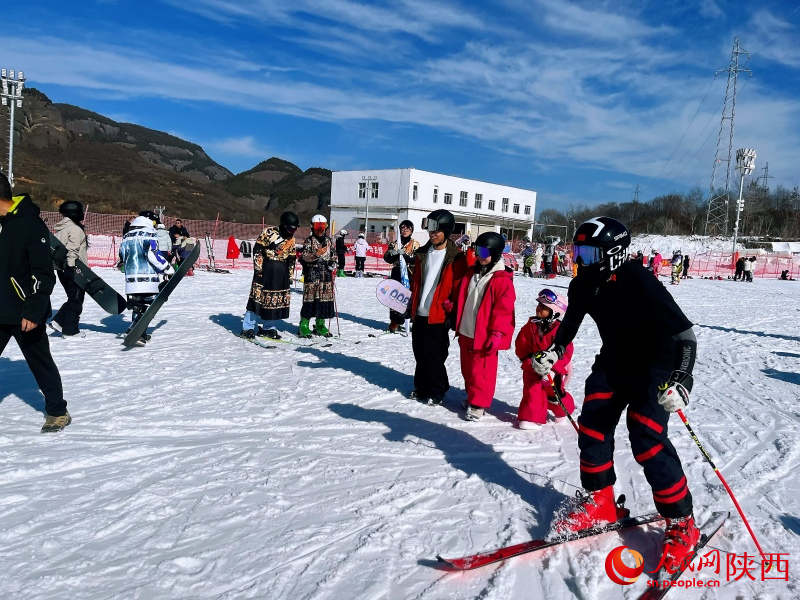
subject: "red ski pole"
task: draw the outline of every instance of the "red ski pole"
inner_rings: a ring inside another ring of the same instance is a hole
[[[558,390],[551,373],[547,373],[547,380],[551,386],[554,392],[557,401],[559,405],[569,420],[576,432],[576,433],[580,434],[579,429],[572,416],[566,408],[561,397],[560,389]]]
[[[685,425],[691,436],[703,455],[705,459],[710,465],[719,478],[732,500],[735,506],[763,559],[764,563],[770,566],[770,561],[768,561],[749,523],[733,493],[723,476],[712,460],[710,456],[704,448],[691,427],[685,415],[682,410],[678,410],[677,413]]]

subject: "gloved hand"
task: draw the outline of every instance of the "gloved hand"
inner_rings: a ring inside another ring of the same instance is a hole
[[[63,269],[64,276],[68,279],[74,279],[76,270],[76,266],[65,266],[64,271]]]
[[[671,413],[685,409],[689,403],[689,394],[692,388],[693,383],[693,379],[691,375],[683,371],[676,370],[672,372],[669,380],[659,384],[657,395],[658,401],[664,409]]]
[[[484,351],[487,355],[492,352],[497,351],[497,347],[499,346],[503,336],[501,332],[493,332],[489,337],[486,345]]]
[[[454,305],[453,303],[449,298],[442,303],[442,307],[446,313],[448,313],[452,312]]]
[[[555,346],[552,346],[546,350],[536,353],[531,360],[532,365],[537,374],[544,378],[551,372],[553,367],[560,358],[558,350]]]

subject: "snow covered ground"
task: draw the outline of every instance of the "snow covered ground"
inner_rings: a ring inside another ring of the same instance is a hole
[[[252,274],[198,273],[184,281],[154,321],[153,339],[147,347],[124,351],[116,335],[127,327],[122,317],[109,317],[87,299],[83,340],[51,339],[74,423],[59,435],[41,435],[43,400],[14,342],[0,359],[0,597],[11,599],[189,598],[384,599],[635,598],[645,587],[645,577],[625,588],[612,582],[603,571],[607,553],[623,543],[643,553],[647,571],[656,568],[660,527],[602,536],[457,575],[436,569],[435,555],[458,556],[546,534],[553,508],[579,484],[576,435],[567,421],[531,433],[514,427],[521,386],[518,362],[509,351],[500,356],[500,381],[491,414],[476,424],[461,420],[459,405],[465,396],[455,343],[448,362],[452,388],[442,407],[428,407],[408,399],[414,366],[409,339],[399,336],[366,337],[384,328],[388,312],[373,299],[377,279],[339,280],[340,337],[331,347],[282,345],[269,351],[236,338]],[[799,598],[796,558],[800,556],[800,482],[795,474],[800,462],[800,312],[800,284],[763,279],[751,284],[694,279],[668,288],[696,325],[700,353],[688,418],[731,485],[766,551],[791,553],[789,582],[741,579],[727,583],[723,563],[721,588],[670,591],[675,598]],[[676,416],[670,434],[684,462],[699,520],[733,505]],[[617,432],[617,493],[624,493],[634,514],[653,511],[649,489],[630,453],[624,421]],[[577,339],[572,390],[580,407],[583,383],[598,345],[597,330],[587,321]],[[711,546],[740,556],[757,552],[736,512]],[[516,278],[518,328],[532,312],[542,280]],[[123,288],[120,272],[98,269],[118,290]],[[293,296],[291,331],[299,320],[300,293]],[[563,291],[569,280],[558,277],[548,285]],[[64,299],[60,289],[53,297],[55,307]]]

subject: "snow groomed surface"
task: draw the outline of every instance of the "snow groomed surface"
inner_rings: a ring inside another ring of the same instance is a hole
[[[656,568],[662,529],[654,526],[605,535],[461,574],[437,570],[435,556],[461,556],[545,536],[553,508],[579,484],[576,435],[567,421],[532,433],[514,428],[521,387],[519,363],[510,351],[502,354],[496,401],[478,424],[461,420],[460,401],[465,397],[455,343],[448,362],[452,388],[441,408],[408,401],[414,366],[410,339],[395,334],[369,338],[387,325],[389,312],[375,300],[376,279],[338,280],[341,338],[328,347],[281,344],[267,350],[237,338],[251,277],[249,272],[220,275],[196,270],[153,320],[153,336],[147,347],[124,353],[117,337],[129,323],[87,301],[83,317],[84,339],[50,339],[74,420],[65,433],[41,436],[43,400],[14,342],[0,358],[0,566],[0,597],[17,599],[176,598],[420,598],[634,598],[645,589],[646,577],[625,588],[610,581],[603,565],[610,550],[624,544],[644,554],[646,571]],[[712,589],[680,589],[681,598],[798,598],[792,560],[800,555],[800,483],[795,473],[800,462],[800,283],[770,280],[742,283],[694,279],[668,288],[696,326],[699,356],[688,419],[732,487],[766,551],[790,553],[790,581],[751,581],[747,576],[727,583]],[[736,555],[757,553],[724,491],[676,416],[670,434],[683,460],[700,523],[718,510],[732,510],[732,516],[709,546]],[[617,432],[617,494],[625,494],[633,515],[654,510],[648,487],[630,452],[625,427]],[[587,321],[576,340],[572,391],[580,408],[583,384],[598,346],[597,330]],[[563,292],[570,280],[517,279],[517,324],[520,328],[534,308],[536,294],[544,285]],[[293,293],[288,335],[297,329],[301,294]],[[100,268],[97,273],[121,291],[122,273]],[[52,300],[56,307],[64,300],[59,288]]]

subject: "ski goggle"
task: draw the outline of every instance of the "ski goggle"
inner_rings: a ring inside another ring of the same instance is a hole
[[[586,266],[595,264],[601,262],[603,259],[603,252],[601,248],[593,246],[579,245],[573,245],[573,254],[572,261],[577,264]]]
[[[561,310],[562,317],[568,306],[560,299],[556,293],[549,289],[544,289],[540,291],[537,301],[541,304],[549,308],[554,306]]]
[[[489,248],[481,246],[476,246],[475,249],[476,256],[480,259],[486,259],[491,257],[491,251]]]
[[[313,227],[314,231],[325,231],[327,228],[327,223],[321,222],[315,222],[317,223],[313,223]]]
[[[285,226],[286,231],[290,233],[294,233],[298,228],[297,226]]]
[[[440,222],[434,219],[424,218],[422,224],[423,229],[427,230],[428,232],[432,232],[443,231],[443,224],[440,224]]]

